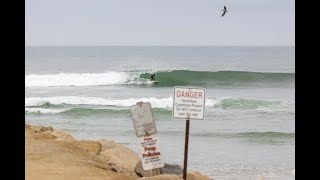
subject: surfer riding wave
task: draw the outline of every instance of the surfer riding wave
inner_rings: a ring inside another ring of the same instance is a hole
[[[155,80],[155,73],[151,75],[150,80]]]

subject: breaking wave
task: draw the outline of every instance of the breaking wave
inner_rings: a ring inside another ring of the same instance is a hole
[[[235,71],[216,71],[218,72],[202,71],[174,70],[172,71],[164,71],[156,72],[156,80],[158,83],[154,84],[149,80],[152,73],[144,71],[117,72],[95,73],[71,73],[69,74],[65,73],[41,75],[34,74],[25,76],[25,87],[39,87],[62,86],[97,86],[120,85],[151,85],[156,87],[189,86],[219,87],[230,86],[294,86],[295,78],[295,73],[273,73],[257,72]]]

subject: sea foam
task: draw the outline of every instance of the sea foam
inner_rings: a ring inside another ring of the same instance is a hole
[[[34,74],[25,76],[25,86],[28,87],[35,87],[58,86],[93,86],[106,85],[123,84],[129,81],[130,81],[130,77],[127,73],[123,72],[108,72],[104,73],[72,73],[68,74],[64,73],[54,74],[40,75]]]

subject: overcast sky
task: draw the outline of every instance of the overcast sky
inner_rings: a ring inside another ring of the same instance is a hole
[[[139,45],[295,45],[295,4],[294,0],[26,0],[26,21],[25,25],[26,45]],[[228,10],[227,14],[221,18],[222,10],[225,4]]]

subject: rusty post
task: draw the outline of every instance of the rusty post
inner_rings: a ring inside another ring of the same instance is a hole
[[[190,121],[188,116],[188,119],[186,121],[186,126],[185,139],[185,143],[184,158],[184,164],[183,175],[183,179],[186,180],[187,176],[187,165],[188,153],[188,149],[189,133],[189,127]]]

